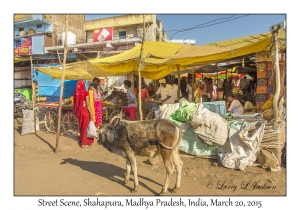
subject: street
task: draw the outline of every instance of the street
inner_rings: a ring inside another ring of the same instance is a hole
[[[48,195],[57,196],[75,195],[90,196],[97,195],[126,196],[151,196],[159,194],[165,179],[166,173],[164,165],[160,156],[157,165],[151,165],[148,159],[144,157],[137,157],[139,186],[138,192],[132,194],[133,182],[132,176],[127,186],[123,184],[126,170],[125,165],[125,159],[109,152],[101,145],[95,143],[89,148],[80,148],[76,139],[63,136],[60,136],[59,149],[58,153],[53,153],[56,143],[56,134],[46,133],[41,126],[41,130],[34,134],[20,136],[22,118],[16,118],[14,125],[14,196],[25,195],[44,196]],[[181,158],[183,162],[183,170],[180,190],[174,195],[167,191],[167,196],[176,196],[225,195],[229,196],[246,195],[253,195],[260,196],[275,195],[286,196],[286,168],[282,166],[282,171],[278,172],[274,172],[268,171],[259,166],[254,166],[248,167],[243,171],[229,169],[222,166],[218,160],[193,157],[185,154],[181,154]],[[173,189],[175,182],[175,175],[173,174],[169,187]]]

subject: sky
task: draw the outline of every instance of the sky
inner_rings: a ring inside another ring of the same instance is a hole
[[[257,14],[245,13],[241,14],[235,13],[230,14],[157,14],[157,18],[163,22],[163,28],[167,33],[168,39],[187,39],[196,40],[196,45],[200,45],[236,38],[267,32],[270,30],[270,26],[274,25],[286,20],[286,14]],[[121,14],[86,14],[86,20],[109,17],[118,16]],[[197,26],[199,28],[193,28]],[[185,30],[187,29],[193,29],[191,30]],[[179,31],[184,29],[184,31]]]

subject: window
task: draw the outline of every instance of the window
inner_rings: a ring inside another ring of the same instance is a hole
[[[119,31],[119,39],[126,39],[126,31]]]
[[[16,41],[16,46],[14,47],[21,47],[21,41],[19,40]]]
[[[38,24],[40,25],[37,25],[37,28],[42,28],[42,24]]]

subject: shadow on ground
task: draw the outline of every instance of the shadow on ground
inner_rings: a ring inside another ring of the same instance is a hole
[[[110,163],[98,162],[84,161],[71,158],[66,158],[68,159],[63,159],[63,163],[62,161],[61,164],[66,164],[68,163],[81,168],[82,169],[103,177],[109,180],[117,183],[128,189],[129,191],[133,190],[131,188],[125,185],[124,186],[124,182],[114,177],[118,176],[122,179],[126,178],[125,177],[126,170],[115,165],[109,164]],[[159,195],[159,193],[154,191],[141,181],[140,179],[143,179],[149,181],[162,187],[162,184],[158,183],[155,181],[144,176],[138,175],[139,181],[139,185],[143,187],[148,190],[155,195]],[[132,177],[131,179],[130,177],[130,181],[133,181]]]

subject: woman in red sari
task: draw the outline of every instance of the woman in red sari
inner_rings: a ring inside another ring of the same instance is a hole
[[[87,138],[87,129],[91,119],[92,119],[92,113],[90,107],[89,98],[89,94],[85,89],[85,83],[83,80],[79,80],[76,85],[76,87],[74,95],[74,113],[79,122],[80,136],[79,138],[80,142],[82,148],[85,148],[89,146],[94,142],[94,138]]]

